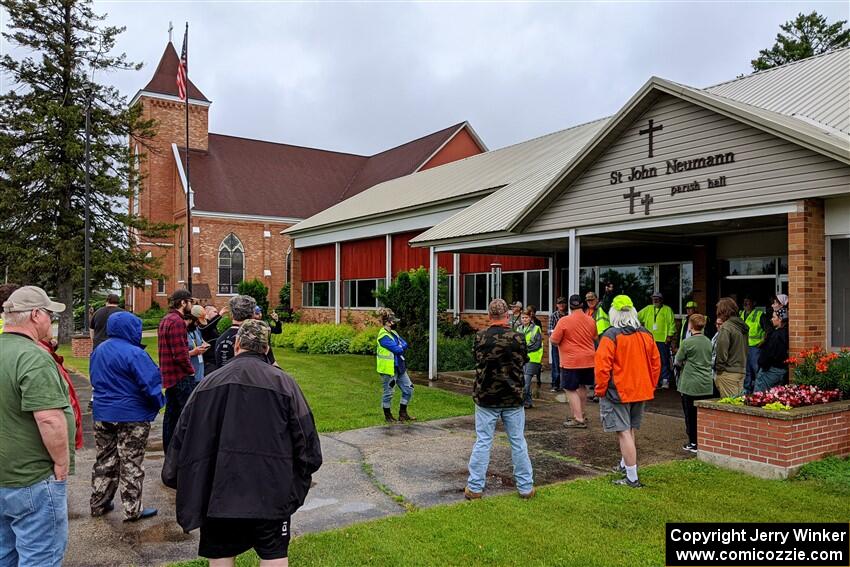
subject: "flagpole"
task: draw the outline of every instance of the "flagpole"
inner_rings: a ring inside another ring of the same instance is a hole
[[[191,203],[190,165],[189,150],[190,146],[189,131],[189,88],[188,65],[188,23],[187,21],[185,34],[186,52],[186,95],[185,99],[186,149],[185,155],[186,191],[186,199],[187,261],[188,274],[187,281],[187,290],[192,294],[192,272],[193,272],[191,251],[192,247]]]

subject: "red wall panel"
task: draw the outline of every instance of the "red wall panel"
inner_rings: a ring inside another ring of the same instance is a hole
[[[518,256],[501,256],[491,255],[461,254],[461,274],[472,273],[490,272],[490,263],[501,263],[502,267],[502,271],[514,271],[544,269],[548,269],[548,263],[547,258]]]
[[[397,275],[399,272],[417,268],[421,266],[428,268],[430,260],[428,248],[414,248],[409,246],[409,240],[421,233],[419,230],[414,232],[396,234],[392,236],[392,272],[393,276]],[[438,266],[444,269],[450,274],[453,272],[453,257],[451,253],[437,254]]]
[[[335,245],[327,245],[302,249],[300,250],[301,260],[301,279],[306,282],[311,281],[331,281],[335,279]]]
[[[341,243],[341,280],[354,279],[384,278],[386,274],[386,243],[385,236]]]
[[[451,162],[481,153],[483,150],[469,133],[465,127],[460,131],[420,169],[424,170]]]

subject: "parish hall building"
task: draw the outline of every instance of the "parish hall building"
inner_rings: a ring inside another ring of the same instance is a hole
[[[791,351],[814,345],[837,347],[850,343],[850,49],[843,49],[705,88],[694,88],[653,76],[615,115],[489,152],[466,122],[373,156],[356,156],[206,133],[207,99],[191,85],[192,167],[194,280],[210,287],[210,301],[222,305],[240,278],[264,277],[274,295],[284,282],[292,283],[292,304],[308,321],[368,320],[376,306],[371,290],[390,281],[399,271],[423,265],[432,269],[432,306],[436,306],[436,269],[442,267],[449,273],[449,310],[476,326],[484,325],[488,300],[495,294],[549,311],[555,296],[601,290],[603,281],[612,281],[641,307],[657,289],[678,315],[691,298],[710,314],[719,297],[752,295],[763,308],[775,293],[789,294]],[[139,212],[179,224],[186,190],[181,166],[183,110],[172,85],[178,58],[169,45],[152,82],[135,97],[149,115],[160,120],[160,153],[142,159],[147,175]],[[165,259],[166,279],[133,292],[136,311],[178,286],[186,273],[179,234],[171,241],[143,244]],[[431,344],[431,376],[436,374],[436,343]],[[432,308],[432,337],[436,335],[436,310]]]

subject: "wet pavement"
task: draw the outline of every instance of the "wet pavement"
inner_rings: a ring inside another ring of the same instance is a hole
[[[462,501],[467,472],[466,467],[474,437],[474,421],[472,415],[429,422],[376,427],[321,435],[324,461],[304,506],[295,514],[292,524],[295,535],[335,528],[362,521],[404,513],[413,509]],[[145,462],[144,506],[159,508],[159,516],[136,523],[123,523],[118,500],[115,511],[102,518],[90,518],[88,505],[90,477],[95,454],[89,414],[84,417],[85,448],[77,452],[76,473],[69,482],[70,539],[65,563],[66,567],[111,565],[157,565],[196,557],[198,533],[185,534],[175,521],[174,492],[160,484],[163,455],[161,447],[161,418],[154,423]],[[546,390],[527,413],[526,433],[537,486],[606,473],[619,458],[615,435],[602,433],[596,404],[588,404],[589,429],[569,431],[561,426],[569,407],[556,401]],[[661,390],[637,437],[640,465],[688,457],[680,448],[686,440],[677,393]],[[515,492],[508,441],[500,425],[491,456],[485,496]],[[80,400],[88,400],[90,392],[86,378],[74,376]],[[435,386],[469,394],[467,385],[442,382]],[[415,415],[415,400],[410,411]]]

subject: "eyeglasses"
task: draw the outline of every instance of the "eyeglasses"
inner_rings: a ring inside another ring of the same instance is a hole
[[[38,308],[37,311],[40,311],[44,313],[50,318],[51,322],[55,322],[59,320],[59,314],[51,312],[46,309],[42,308]]]

